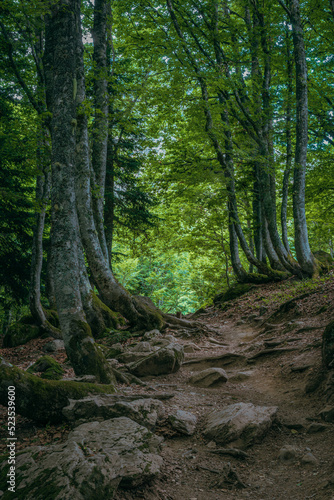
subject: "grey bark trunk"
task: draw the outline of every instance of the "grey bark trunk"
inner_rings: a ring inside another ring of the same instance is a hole
[[[104,211],[105,209],[104,217],[106,229],[105,232],[106,238],[106,242],[108,253],[108,260],[110,269],[112,269],[112,254],[113,244],[114,230],[115,210],[114,191],[115,187],[114,160],[114,149],[111,138],[109,136],[108,141],[107,170],[106,179],[105,204]]]
[[[79,286],[78,236],[77,229],[77,218],[75,200],[75,162],[76,96],[77,90],[76,71],[78,38],[81,42],[80,15],[80,0],[63,0],[53,7],[47,27],[51,32],[52,45],[46,48],[52,56],[53,60],[52,70],[53,112],[51,125],[52,145],[52,236],[54,271],[54,283],[58,314],[67,354],[76,374],[94,374],[101,383],[110,383],[114,378],[103,355],[95,344],[90,328],[86,321],[82,304]]]
[[[41,303],[41,295],[40,291],[41,285],[41,275],[43,260],[43,240],[44,226],[47,207],[49,201],[51,184],[49,131],[43,124],[39,132],[37,158],[37,162],[40,168],[40,172],[37,177],[36,188],[36,201],[37,207],[35,215],[35,224],[33,234],[32,251],[31,274],[29,300],[30,310],[32,316],[40,327],[51,336],[55,338],[62,338],[61,331],[52,326],[47,319]]]
[[[289,190],[289,181],[292,164],[292,143],[291,130],[292,108],[293,78],[293,66],[291,56],[289,31],[286,27],[286,48],[287,70],[287,91],[286,114],[286,165],[283,178],[282,191],[281,218],[282,237],[283,243],[288,253],[291,254],[291,252],[288,238],[287,219],[287,209]]]
[[[92,33],[94,46],[93,58],[94,62],[94,96],[95,114],[93,126],[92,163],[95,183],[93,201],[94,220],[103,254],[106,259],[108,254],[104,226],[104,204],[106,173],[107,152],[108,138],[108,75],[107,52],[107,25],[108,21],[106,0],[95,0],[94,9],[94,24]]]
[[[78,61],[76,77],[77,85],[77,92],[76,101],[77,109],[76,132],[76,165],[75,182],[77,211],[82,241],[90,269],[102,300],[111,310],[119,312],[133,324],[146,328],[160,328],[163,323],[162,317],[155,308],[141,303],[140,299],[130,296],[127,292],[116,280],[104,256],[97,233],[94,218],[91,195],[90,167],[89,154],[89,144],[87,122],[87,116],[80,106],[85,99],[85,82],[83,62],[83,47],[82,40],[79,36],[78,45]]]
[[[309,245],[308,234],[305,210],[305,179],[307,155],[308,135],[308,100],[307,77],[307,68],[304,43],[303,30],[301,21],[299,0],[290,0],[290,18],[292,27],[296,76],[296,139],[293,194],[293,208],[295,232],[295,247],[297,259],[304,273],[312,277],[317,272],[318,268],[316,261],[313,256]]]

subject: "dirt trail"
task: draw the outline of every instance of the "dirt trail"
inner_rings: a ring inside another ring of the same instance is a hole
[[[245,498],[263,500],[334,500],[334,443],[333,424],[327,424],[321,432],[309,433],[308,428],[312,422],[321,422],[317,414],[324,406],[324,402],[317,394],[305,395],[305,383],[319,360],[319,350],[309,349],[304,336],[299,336],[295,341],[283,344],[296,350],[256,358],[251,362],[244,360],[224,367],[230,380],[220,388],[196,388],[186,382],[194,371],[194,365],[183,365],[179,373],[150,379],[151,393],[164,389],[175,392],[175,397],[166,403],[167,411],[180,409],[192,412],[197,416],[199,424],[196,434],[191,437],[181,437],[174,435],[167,429],[160,429],[160,433],[166,437],[162,453],[165,463],[162,476],[149,487],[133,492],[119,492],[118,500],[144,498],[148,500],[237,500]],[[237,402],[250,402],[256,405],[278,407],[278,420],[262,441],[247,450],[248,458],[244,460],[214,454],[215,444],[204,439],[201,434],[205,418],[209,412],[220,409]],[[231,352],[245,355],[249,358],[263,349],[263,341],[274,338],[274,333],[261,335],[259,330],[247,325],[236,326],[233,321],[223,322],[212,317],[210,325],[218,330],[214,340],[227,345],[222,347],[206,339],[197,342],[193,339],[182,340],[185,344],[194,341],[202,350],[186,355],[186,360],[220,355]],[[310,453],[317,459],[315,464],[303,464],[299,458],[285,463],[278,459],[280,449],[286,445],[292,445],[300,450],[300,456]],[[222,482],[223,472],[229,465],[233,468],[246,487],[240,488]],[[237,376],[241,372],[246,374]]]

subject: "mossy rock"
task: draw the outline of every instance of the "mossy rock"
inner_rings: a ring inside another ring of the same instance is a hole
[[[327,269],[328,270],[332,269],[334,266],[334,261],[330,254],[324,251],[320,250],[313,253],[314,257],[320,262],[321,266],[322,267]]]
[[[31,373],[40,372],[42,373],[42,378],[50,380],[58,380],[62,378],[64,371],[60,364],[56,360],[50,356],[46,355],[38,359],[32,366],[28,368],[27,372]]]
[[[213,300],[214,304],[222,303],[228,301],[233,300],[247,293],[253,288],[253,284],[243,283],[237,283],[227,290],[227,291],[217,295]]]
[[[25,316],[18,322],[10,325],[5,336],[3,340],[3,348],[9,348],[14,347],[25,344],[31,340],[39,337],[41,334],[40,328],[37,325],[33,324],[34,320],[31,316]]]

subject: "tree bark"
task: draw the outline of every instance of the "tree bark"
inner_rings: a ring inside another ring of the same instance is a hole
[[[77,375],[94,374],[101,383],[113,382],[113,375],[103,355],[95,343],[89,326],[86,321],[82,304],[79,286],[79,272],[77,218],[75,199],[75,161],[76,97],[77,89],[76,70],[79,38],[81,44],[80,7],[80,0],[62,0],[53,7],[47,28],[53,35],[47,39],[52,41],[52,45],[45,48],[53,57],[52,73],[53,111],[51,126],[52,148],[52,243],[54,255],[53,259],[54,267],[53,271],[55,291],[59,319],[67,354]]]
[[[77,57],[78,61],[76,77],[77,87],[76,104],[77,108],[76,133],[76,168],[75,179],[76,201],[77,210],[82,241],[91,273],[104,303],[113,311],[119,312],[134,325],[140,328],[161,328],[164,322],[161,313],[152,305],[137,297],[131,297],[123,287],[116,280],[104,256],[97,233],[94,219],[91,195],[89,141],[88,137],[87,116],[81,106],[85,98],[85,80],[83,62],[83,46],[80,32],[77,49],[78,53]]]
[[[287,221],[287,209],[289,189],[289,181],[292,165],[292,143],[291,130],[292,108],[293,78],[293,66],[291,56],[289,31],[286,26],[286,48],[287,70],[287,90],[286,113],[286,165],[283,178],[282,191],[281,217],[282,237],[283,243],[288,253],[291,254],[288,238]]]
[[[94,48],[93,56],[94,66],[94,97],[95,115],[93,125],[92,160],[92,164],[95,184],[94,183],[93,209],[95,224],[103,254],[106,260],[108,255],[104,226],[104,201],[105,191],[108,138],[108,75],[107,52],[107,26],[108,22],[107,7],[108,3],[107,0],[95,0],[94,7],[94,24],[92,33]]]
[[[51,184],[49,132],[45,124],[42,124],[39,131],[37,158],[37,162],[40,168],[40,171],[37,177],[36,188],[36,202],[37,206],[35,216],[35,224],[33,232],[32,251],[31,274],[29,300],[30,310],[32,316],[40,327],[51,336],[55,338],[62,338],[61,331],[50,324],[47,319],[41,303],[41,295],[40,291],[41,285],[41,275],[43,260],[43,240],[44,226],[47,207],[49,201]]]
[[[300,14],[300,9],[299,0],[290,0],[290,18],[292,27],[296,76],[296,140],[294,174],[293,201],[293,208],[295,232],[295,246],[297,259],[302,269],[308,276],[312,276],[318,272],[319,267],[315,259],[312,254],[309,244],[305,208],[305,179],[307,155],[308,135],[308,99],[307,76],[307,68],[302,24]]]

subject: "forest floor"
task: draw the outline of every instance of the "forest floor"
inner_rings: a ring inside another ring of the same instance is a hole
[[[203,370],[209,366],[205,358],[221,355],[232,352],[247,357],[224,367],[228,377],[227,383],[217,388],[200,388],[189,385],[188,379],[194,372],[193,365],[184,364],[178,372],[165,376],[147,378],[148,388],[119,385],[119,393],[130,394],[146,392],[154,396],[155,392],[172,392],[175,396],[164,403],[168,413],[178,408],[197,415],[198,421],[196,433],[189,437],[181,436],[167,427],[159,427],[156,432],[165,437],[161,453],[164,459],[162,474],[151,484],[133,491],[118,491],[116,500],[221,500],[241,500],[245,498],[260,500],[334,500],[334,424],[322,421],[318,414],[327,404],[322,386],[316,387],[321,363],[321,337],[326,324],[334,318],[334,278],[323,280],[301,284],[292,280],[279,284],[256,286],[248,293],[220,308],[209,307],[197,320],[214,329],[214,333],[180,338],[178,331],[168,331],[176,336],[179,342],[185,344],[194,343],[199,349],[187,355],[185,361],[201,358]],[[218,445],[203,438],[202,431],[208,413],[238,402],[251,403],[255,405],[278,407],[277,419],[262,441],[247,449],[247,457],[243,459],[215,454]],[[18,449],[34,444],[55,442],[65,439],[69,431],[68,426],[49,426],[42,428],[19,416],[17,426]],[[31,341],[28,345],[12,349],[2,349],[1,353],[8,360],[24,368],[42,355],[41,348],[48,339]],[[288,444],[299,450],[295,459],[288,461],[279,460],[279,451]],[[240,480],[239,487],[224,480],[224,474],[229,466],[236,472]],[[300,457],[308,453],[313,456],[312,463],[303,463]],[[65,358],[65,352],[53,356],[62,363]],[[294,297],[298,297],[281,311],[280,306]],[[0,416],[5,422],[5,409],[0,406]],[[275,345],[279,350],[265,353]]]

